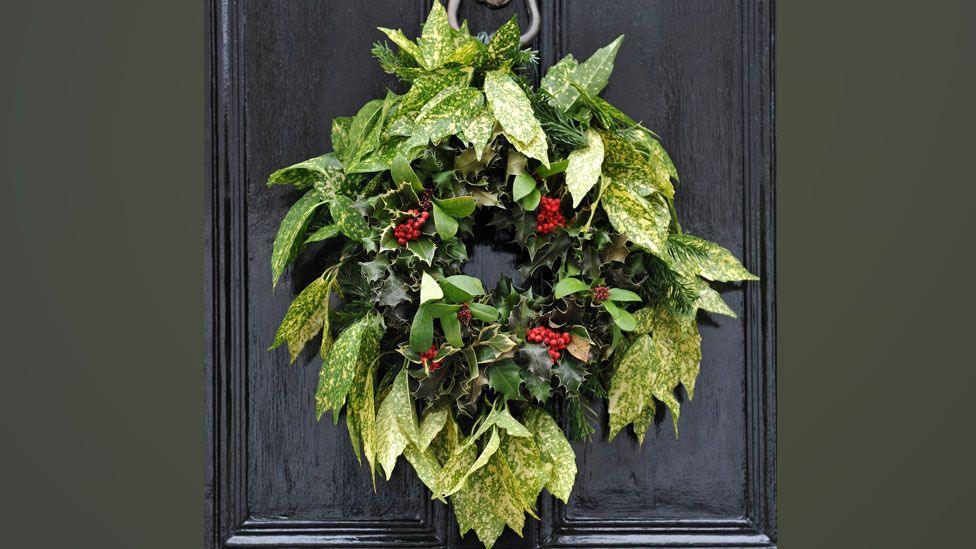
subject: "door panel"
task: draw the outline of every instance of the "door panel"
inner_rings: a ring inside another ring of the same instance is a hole
[[[367,468],[356,463],[344,425],[315,420],[313,399],[320,360],[310,348],[290,366],[285,353],[266,351],[290,300],[319,272],[325,248],[301,256],[272,293],[269,260],[277,225],[297,194],[263,186],[269,172],[328,150],[331,118],[351,115],[366,101],[398,87],[370,57],[369,45],[382,38],[376,26],[402,27],[409,36],[417,35],[431,0],[334,1],[314,0],[215,0],[208,3],[208,128],[210,192],[207,197],[208,347],[206,353],[207,415],[207,546],[478,547],[472,534],[460,541],[450,509],[436,502],[402,462],[389,482],[377,479],[375,494]],[[542,29],[533,46],[540,51],[540,71],[569,52],[582,59],[620,34],[627,34],[604,97],[660,134],[681,175],[677,201],[684,229],[726,246],[764,279],[761,284],[719,288],[739,319],[706,316],[701,323],[703,362],[694,402],[683,395],[679,437],[675,438],[670,417],[661,412],[641,449],[629,433],[608,444],[602,431],[589,443],[574,443],[580,471],[568,506],[545,496],[539,499],[541,521],[528,520],[524,540],[507,531],[495,547],[577,547],[701,545],[771,546],[775,539],[775,386],[772,152],[772,14],[769,2],[616,0],[608,2],[541,0]],[[517,12],[523,22],[527,13],[521,0],[496,11],[469,0],[459,10],[473,31],[493,29]],[[493,281],[515,267],[502,249],[486,244],[477,246],[465,271]],[[605,427],[605,405],[596,406]]]

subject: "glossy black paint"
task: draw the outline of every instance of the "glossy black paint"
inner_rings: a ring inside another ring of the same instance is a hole
[[[208,3],[208,191],[206,196],[207,314],[206,384],[206,546],[478,547],[471,533],[460,540],[449,509],[433,501],[402,462],[389,482],[379,480],[374,495],[367,470],[356,464],[343,423],[315,422],[312,403],[319,361],[310,351],[288,366],[286,353],[266,351],[289,301],[320,269],[323,250],[308,252],[271,292],[269,256],[277,225],[296,193],[263,186],[269,171],[328,150],[331,118],[354,113],[363,102],[397,83],[380,71],[369,55],[369,44],[381,38],[375,26],[398,26],[415,36],[431,1],[214,0]],[[536,42],[542,71],[568,52],[581,59],[622,33],[627,35],[604,97],[660,133],[681,175],[677,201],[684,229],[727,246],[764,280],[760,284],[723,286],[722,294],[740,318],[708,317],[702,322],[703,366],[695,401],[684,400],[678,440],[673,435],[669,417],[659,416],[641,451],[632,435],[575,444],[580,472],[568,506],[545,495],[539,499],[541,522],[528,519],[524,540],[507,531],[495,547],[773,546],[776,538],[775,473],[775,307],[773,156],[773,15],[770,1],[541,1],[543,28]],[[511,272],[513,261],[500,247],[485,245],[476,250],[466,270],[491,281]],[[474,31],[493,29],[516,12],[525,17],[521,1],[495,11],[469,0],[459,10]]]

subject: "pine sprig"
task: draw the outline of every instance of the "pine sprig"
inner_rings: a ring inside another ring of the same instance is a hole
[[[594,424],[597,418],[596,414],[593,409],[584,402],[578,397],[571,397],[567,399],[569,418],[569,429],[570,437],[575,440],[589,440],[596,430]]]
[[[372,55],[376,58],[384,72],[395,75],[401,80],[405,82],[411,82],[420,74],[420,69],[411,63],[403,56],[395,52],[384,42],[377,42],[373,44]]]
[[[547,100],[548,96],[544,90],[540,90],[539,93],[533,95],[533,107],[536,115],[543,129],[550,140],[571,150],[587,146],[586,128],[582,123],[572,118],[561,110],[551,106]]]

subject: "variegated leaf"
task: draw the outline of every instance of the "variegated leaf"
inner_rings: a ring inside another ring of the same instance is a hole
[[[668,363],[677,371],[678,377],[687,390],[689,399],[693,399],[696,380],[700,371],[701,351],[700,344],[701,340],[696,319],[694,314],[681,315],[662,307],[658,312],[655,318],[653,336],[660,361]]]
[[[572,80],[592,96],[597,96],[608,83],[609,76],[613,69],[613,61],[625,36],[621,35],[608,45],[599,49],[589,58],[585,62],[581,63],[573,73]]]
[[[403,369],[396,377],[390,390],[379,407],[376,417],[376,450],[377,460],[385,472],[388,481],[391,477],[397,458],[411,441],[419,441],[419,432],[413,400],[410,396],[406,369]]]
[[[653,423],[656,410],[655,402],[653,398],[649,398],[645,403],[644,408],[638,418],[633,421],[632,429],[641,447],[643,443],[647,432],[649,428]]]
[[[699,296],[695,304],[696,308],[714,313],[721,314],[736,318],[736,314],[724,301],[721,296],[716,290],[712,289],[706,281],[696,278],[696,282],[699,292]]]
[[[416,116],[420,109],[442,90],[451,87],[467,87],[472,79],[473,70],[470,66],[461,68],[445,68],[426,73],[414,80],[408,92],[403,96],[396,113],[390,118],[397,119],[410,115]]]
[[[510,20],[505,23],[496,31],[487,45],[487,51],[482,66],[486,68],[497,68],[504,65],[520,47],[520,30],[517,23],[517,16],[513,16]]]
[[[267,183],[268,187],[276,185],[290,185],[301,189],[310,187],[317,183],[322,182],[337,186],[344,178],[341,169],[341,163],[336,159],[334,154],[330,153],[318,157],[312,158],[291,166],[277,170],[270,175]]]
[[[462,487],[472,465],[476,461],[478,456],[477,449],[473,446],[463,447],[459,446],[454,449],[449,457],[444,464],[437,480],[437,490],[434,491],[434,496],[441,497],[454,493]]]
[[[495,118],[501,125],[505,135],[519,151],[542,162],[545,166],[549,166],[545,133],[535,116],[529,100],[523,91],[509,75],[496,71],[491,71],[485,74],[484,92],[491,110]]]
[[[626,234],[631,241],[650,252],[660,257],[665,255],[670,221],[670,213],[666,203],[661,195],[655,194],[648,199],[643,198],[628,188],[612,180],[606,186],[601,199],[601,203],[612,225],[619,233]]]
[[[550,68],[541,82],[541,88],[547,92],[550,104],[564,111],[568,111],[580,94],[571,85],[573,74],[579,66],[578,62],[573,58],[572,54],[569,54]]]
[[[445,63],[458,46],[457,39],[458,33],[450,25],[446,10],[440,2],[434,1],[420,36],[417,41],[424,65],[430,70],[441,66]]]
[[[749,273],[730,251],[712,242],[687,234],[671,236],[675,239],[685,240],[685,245],[699,249],[699,254],[672,254],[672,266],[681,272],[698,275],[708,280],[724,282],[751,280],[760,280],[757,276]]]
[[[306,344],[322,330],[328,313],[329,303],[329,295],[331,288],[331,278],[320,277],[311,283],[293,300],[286,313],[283,320],[276,333],[274,343],[271,348],[277,348],[281,343],[286,342],[289,350],[290,362],[294,361]]]
[[[378,29],[394,42],[401,50],[409,55],[419,64],[423,65],[423,55],[418,45],[405,36],[401,29],[396,30],[380,27]]]
[[[364,217],[361,212],[354,208],[352,200],[344,196],[338,195],[330,202],[330,210],[334,223],[342,233],[350,239],[356,241],[361,240],[369,236],[370,232],[369,227]]]
[[[460,87],[452,86],[441,91],[422,107],[417,117],[415,125],[410,129],[410,136],[406,143],[413,145],[425,145],[429,142],[437,143],[444,139],[461,131],[462,125],[479,114],[484,104],[484,98],[480,90],[470,87]]]
[[[545,486],[550,493],[564,502],[568,502],[577,471],[574,451],[562,431],[549,413],[539,408],[530,408],[526,413],[524,418],[528,427],[532,431],[542,459],[552,466],[550,476]]]
[[[606,151],[603,167],[603,173],[614,181],[631,189],[641,196],[646,196],[657,191],[669,198],[674,197],[674,189],[669,172],[659,164],[655,164],[637,149],[633,143],[613,133],[603,132],[601,136],[604,142]],[[660,148],[656,140],[652,141]]]
[[[506,524],[521,537],[524,524],[524,514],[518,498],[510,488],[514,483],[513,473],[499,453],[490,459],[488,464],[472,474],[464,488],[452,497],[461,534],[473,529],[484,546],[490,549],[501,534]]]
[[[354,117],[338,117],[333,119],[331,130],[331,137],[333,152],[337,159],[345,158],[345,152],[348,142],[348,133]]]
[[[508,408],[506,407],[499,411],[495,419],[495,425],[500,428],[505,429],[509,436],[516,437],[529,437],[533,435],[526,427],[512,416]]]
[[[476,160],[481,161],[487,146],[492,136],[495,120],[490,111],[487,107],[483,106],[477,115],[462,122],[461,129],[463,139],[469,143],[475,152]]]
[[[403,452],[404,456],[414,469],[418,477],[424,484],[427,488],[433,492],[436,488],[436,479],[440,472],[441,468],[436,459],[430,451],[423,451],[419,449],[413,444],[408,444]]]
[[[293,260],[301,246],[308,225],[317,208],[326,203],[326,199],[315,190],[311,189],[296,202],[289,210],[282,221],[274,241],[271,262],[272,267],[273,287],[276,286],[278,280],[287,265]]]
[[[347,327],[335,341],[321,367],[317,391],[315,396],[317,417],[321,418],[324,413],[331,410],[335,421],[338,421],[338,413],[345,402],[360,361],[368,362],[374,360],[378,355],[379,333],[375,317],[366,316]]]
[[[348,396],[346,417],[347,427],[355,454],[360,460],[360,454],[364,455],[369,465],[375,488],[375,467],[376,463],[375,440],[376,433],[375,418],[374,386],[378,361],[374,360],[368,363],[364,361],[356,361],[356,375]]]
[[[514,478],[518,480],[515,487],[515,492],[523,509],[530,511],[534,510],[538,496],[547,481],[551,477],[552,465],[542,460],[540,456],[540,451],[533,438],[522,438],[507,436],[503,440],[499,450],[513,472]]]
[[[440,402],[426,411],[419,427],[419,440],[417,446],[419,450],[426,451],[430,444],[435,438],[444,428],[450,415],[450,409],[446,402]]]
[[[609,437],[611,441],[623,427],[639,419],[646,403],[650,400],[651,394],[650,382],[653,370],[657,369],[658,355],[655,348],[655,343],[649,335],[642,335],[629,347],[617,366],[611,379],[608,395]]]
[[[594,129],[588,129],[586,133],[588,143],[586,147],[574,150],[568,155],[568,164],[566,172],[566,185],[572,197],[573,208],[577,207],[586,195],[598,181],[601,174],[601,168],[604,158],[604,144],[599,134]]]

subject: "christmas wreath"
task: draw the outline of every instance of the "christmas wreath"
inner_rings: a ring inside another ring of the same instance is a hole
[[[610,439],[629,424],[641,443],[661,403],[670,411],[677,432],[679,383],[692,399],[701,356],[696,314],[700,310],[735,316],[707,281],[756,280],[727,249],[682,231],[674,207],[676,169],[655,134],[598,96],[608,79],[622,36],[580,63],[569,55],[550,68],[536,90],[524,73],[535,64],[534,51],[521,49],[514,17],[490,37],[452,28],[443,7],[436,1],[416,43],[397,30],[380,28],[399,50],[378,42],[372,50],[383,69],[408,85],[407,91],[367,102],[354,116],[332,121],[332,152],[274,172],[267,183],[305,190],[283,219],[274,242],[271,264],[274,284],[302,248],[328,239],[329,266],[292,301],[272,345],[286,344],[292,361],[320,333],[322,363],[315,400],[318,418],[330,411],[336,423],[343,407],[354,453],[368,463],[373,479],[378,464],[388,480],[401,454],[437,500],[451,499],[462,535],[472,529],[489,548],[507,525],[519,535],[542,489],[567,502],[576,474],[575,456],[562,427],[577,439],[591,436],[595,415],[585,402],[607,398]],[[506,241],[521,263],[514,280],[503,277],[492,291],[463,271],[472,243]]]

